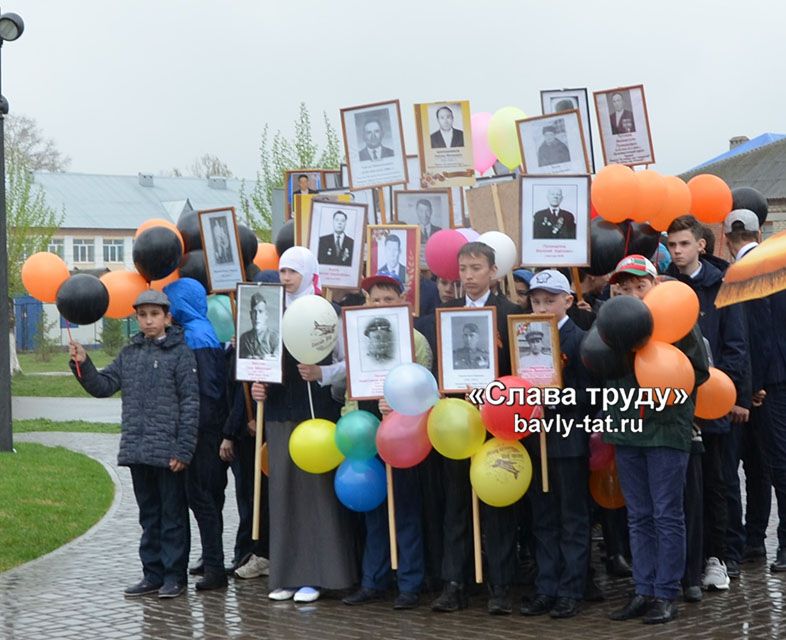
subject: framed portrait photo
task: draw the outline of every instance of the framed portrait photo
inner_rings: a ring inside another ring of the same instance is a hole
[[[461,186],[469,186],[475,183],[475,175],[472,146],[470,110],[469,101],[446,101],[414,105],[418,141],[421,174],[428,178],[423,187],[428,189],[432,186],[437,188]]]
[[[401,281],[404,289],[404,295],[414,314],[418,315],[420,304],[420,227],[416,225],[372,225],[367,228],[367,240],[368,254],[366,276],[387,275],[395,277]]]
[[[541,90],[542,115],[546,115],[575,110],[579,111],[583,135],[588,156],[591,174],[595,172],[594,154],[590,113],[587,88],[576,88],[575,89]]]
[[[348,394],[351,400],[382,399],[385,379],[389,371],[399,364],[414,362],[414,346],[412,318],[408,304],[393,306],[353,307],[343,308],[342,313],[345,346]]]
[[[311,210],[308,247],[317,258],[320,269],[320,283],[322,287],[359,289],[362,272],[364,237],[367,213],[367,205],[351,202],[337,202],[325,200],[313,200]]]
[[[593,93],[604,161],[604,164],[647,165],[655,162],[647,108],[643,85],[636,85],[600,91]]]
[[[590,180],[589,175],[539,176],[523,175],[520,184],[522,264],[533,266],[589,266]]]
[[[407,183],[407,174],[406,157],[399,101],[395,100],[340,109],[341,119],[348,169],[349,187],[353,190]]]
[[[289,170],[284,172],[284,183],[286,191],[285,208],[285,218],[289,219],[295,207],[295,195],[301,195],[318,194],[321,190],[325,188],[324,179],[324,171],[320,169],[297,169],[295,170]]]
[[[575,109],[557,114],[537,116],[516,121],[519,143],[521,152],[523,173],[531,175],[544,174],[570,174],[589,173],[590,169],[579,110]]]
[[[283,353],[281,328],[284,306],[284,286],[279,284],[256,283],[238,285],[236,294],[237,306],[236,331],[237,341],[236,376],[237,381],[281,383],[283,379]]]
[[[234,208],[198,211],[198,215],[209,287],[209,292],[233,292],[238,284],[245,280],[245,271],[242,258]]]
[[[536,387],[562,387],[562,363],[558,329],[555,317],[550,314],[530,314],[528,315],[511,315],[507,317],[510,342],[511,368],[514,374],[530,382]]]
[[[431,236],[443,229],[454,227],[452,195],[451,189],[430,189],[428,190],[409,190],[394,191],[393,214],[393,221],[398,224],[418,225],[420,229],[421,249],[420,264],[421,268],[427,268],[425,260],[425,246]]]
[[[437,308],[436,313],[438,356],[438,382],[440,391],[444,393],[464,393],[469,389],[485,386],[497,377],[498,369],[496,342],[497,327],[495,307],[481,307],[479,308]]]

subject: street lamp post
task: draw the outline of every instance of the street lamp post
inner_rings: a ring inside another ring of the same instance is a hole
[[[6,204],[4,121],[9,109],[8,101],[3,97],[0,88],[0,452],[13,450],[11,403],[10,344],[9,338],[10,326],[10,310],[8,284],[7,219]],[[20,16],[14,13],[0,14],[0,54],[4,41],[13,41],[20,37],[24,29],[24,24]],[[0,79],[2,66],[0,60]]]

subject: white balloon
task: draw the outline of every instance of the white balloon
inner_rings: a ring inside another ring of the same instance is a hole
[[[502,277],[511,272],[514,267],[518,263],[516,246],[513,240],[507,235],[498,231],[489,231],[480,235],[477,241],[489,245],[495,252],[495,257],[498,273],[498,277]]]
[[[282,339],[287,349],[296,360],[303,364],[316,364],[322,360],[331,353],[338,339],[338,317],[331,303],[318,295],[308,295],[297,299],[287,308],[284,314],[282,324]]]

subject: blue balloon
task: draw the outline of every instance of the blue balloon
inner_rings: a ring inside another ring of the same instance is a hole
[[[338,448],[346,458],[358,460],[367,460],[377,455],[376,438],[376,433],[380,423],[380,419],[368,411],[356,410],[345,414],[336,424],[336,432],[335,437]]]
[[[361,512],[372,511],[385,501],[387,491],[385,469],[382,463],[376,457],[366,460],[357,460],[347,459],[339,466],[334,479],[334,488],[339,501],[352,511]]]
[[[395,367],[387,374],[384,384],[384,398],[394,411],[406,415],[421,415],[430,409],[439,399],[439,392],[437,383],[432,373],[426,368],[421,365],[413,363],[405,363]]]

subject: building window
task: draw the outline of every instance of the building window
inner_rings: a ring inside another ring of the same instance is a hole
[[[48,246],[48,251],[57,255],[61,258],[64,258],[64,239],[50,239]]]
[[[74,263],[95,263],[95,241],[92,239],[73,239],[73,257]]]
[[[104,261],[110,263],[122,263],[124,260],[124,240],[120,239],[111,239],[109,240],[105,239],[103,243],[103,247]]]

